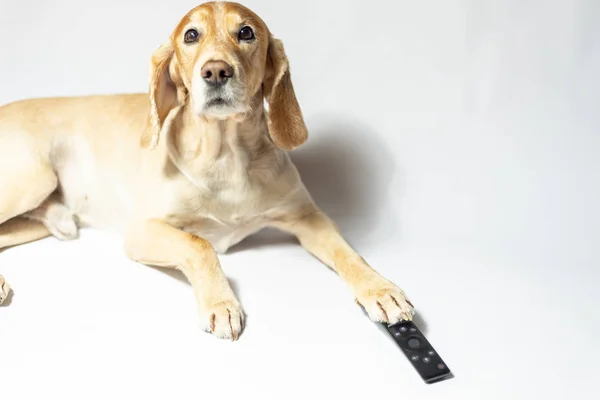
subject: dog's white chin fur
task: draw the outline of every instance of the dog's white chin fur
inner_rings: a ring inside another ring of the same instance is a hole
[[[203,106],[196,110],[197,115],[212,119],[225,120],[247,112],[249,110],[248,107],[235,106],[227,105],[217,105],[208,107]]]

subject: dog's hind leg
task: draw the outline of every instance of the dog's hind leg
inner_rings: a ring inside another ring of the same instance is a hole
[[[52,166],[51,157],[51,147],[46,139],[37,138],[25,132],[6,132],[0,124],[0,224],[39,207],[58,187],[58,178]]]
[[[40,222],[24,218],[19,216],[39,207],[56,190],[59,180],[47,160],[43,160],[33,146],[25,139],[17,140],[12,136],[6,136],[0,135],[0,186],[0,248],[8,247],[42,238],[50,234],[49,230]],[[10,289],[4,278],[0,278],[0,303],[4,301]]]
[[[6,168],[0,168],[2,175],[0,175],[0,224],[2,224],[10,219],[38,208],[56,189],[58,184],[58,178],[50,166],[41,163],[37,165],[27,165],[27,163],[20,163],[16,162]],[[0,167],[6,162],[0,161]]]
[[[20,216],[7,221],[0,225],[0,250],[10,247],[31,242],[50,236],[52,234],[42,222]]]

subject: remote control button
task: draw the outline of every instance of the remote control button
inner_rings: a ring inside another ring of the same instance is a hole
[[[403,332],[407,332],[408,328],[407,330],[407,327],[403,326],[401,328],[400,326],[400,331]]]
[[[401,336],[401,333],[400,332],[396,332],[395,331],[394,336]]]
[[[412,327],[411,329],[410,327],[410,332],[414,333],[415,332],[417,331],[416,328]]]
[[[428,363],[432,360],[428,357],[425,357],[421,360],[425,363]]]
[[[437,368],[440,369],[444,369],[446,368],[445,364],[441,363],[439,363],[438,365],[437,363]]]
[[[408,346],[412,348],[419,348],[421,344],[420,340],[416,338],[412,338],[408,340]]]
[[[417,361],[419,360],[419,356],[417,355],[413,355],[412,357],[411,355],[411,360],[413,361]]]
[[[432,350],[430,350],[426,353],[430,356],[436,355],[434,354],[436,353]]]

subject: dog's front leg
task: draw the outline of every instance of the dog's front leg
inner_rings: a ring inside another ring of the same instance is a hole
[[[205,329],[220,338],[237,340],[243,325],[243,311],[222,269],[216,252],[208,241],[192,234],[179,230],[164,222],[157,220],[150,220],[139,223],[132,224],[127,231],[125,239],[125,246],[127,254],[130,258],[144,264],[179,269],[187,278],[191,284],[197,301]]]
[[[273,226],[296,236],[304,248],[336,272],[349,286],[354,295],[356,300],[367,312],[372,320],[391,323],[403,320],[412,320],[413,313],[413,306],[400,288],[382,276],[371,267],[367,263],[342,237],[333,221],[321,211],[315,207],[311,207],[310,211],[287,216],[274,222]]]

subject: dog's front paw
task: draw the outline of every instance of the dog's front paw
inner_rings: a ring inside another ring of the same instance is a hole
[[[373,284],[356,292],[356,300],[366,311],[372,320],[378,322],[384,322],[392,324],[402,321],[408,321],[412,320],[414,313],[414,306],[406,297],[402,290],[389,282],[383,282],[381,283]]]
[[[205,323],[205,330],[220,338],[224,339],[237,340],[243,328],[244,320],[244,316],[242,308],[237,300],[225,300],[205,306],[202,311],[202,317]]]
[[[6,298],[7,298],[10,291],[10,287],[7,282],[6,282],[2,276],[0,276],[0,304],[2,304]]]

